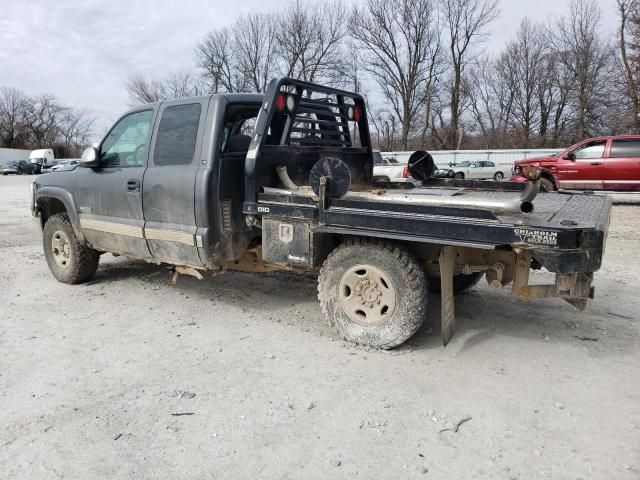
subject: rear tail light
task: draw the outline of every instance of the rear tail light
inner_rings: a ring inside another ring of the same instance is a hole
[[[284,94],[280,93],[282,94],[278,94],[275,101],[275,105],[277,110],[282,111],[286,108],[287,104],[287,100]]]
[[[362,116],[362,109],[360,106],[356,105],[352,105],[347,108],[347,116],[350,121],[354,121],[358,122],[361,120]]]
[[[286,101],[286,105],[287,109],[291,112],[295,109],[295,105],[296,101],[294,96],[292,95],[288,95]]]
[[[402,176],[404,178],[409,178],[410,176],[409,168],[407,164],[403,169]]]

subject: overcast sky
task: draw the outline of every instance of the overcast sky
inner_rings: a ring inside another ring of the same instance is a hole
[[[229,24],[238,16],[246,12],[274,9],[285,2],[274,0],[101,0],[2,0],[2,15],[0,19],[0,86],[13,86],[33,95],[44,92],[52,93],[66,104],[90,110],[97,120],[96,136],[101,136],[109,124],[128,108],[130,102],[124,85],[129,74],[137,72],[149,78],[162,77],[165,73],[193,67],[193,46],[211,29]],[[492,24],[490,37],[482,48],[491,51],[499,51],[507,40],[514,35],[522,18],[526,16],[540,21],[568,12],[570,0],[500,0],[500,18]],[[602,13],[603,26],[613,35],[615,24],[615,0],[598,0]]]

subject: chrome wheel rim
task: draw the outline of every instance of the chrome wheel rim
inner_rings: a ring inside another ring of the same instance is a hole
[[[65,269],[69,267],[71,258],[71,249],[69,240],[66,234],[62,231],[55,231],[52,237],[51,244],[51,250],[53,258],[58,266]]]
[[[381,270],[370,265],[356,265],[345,271],[340,280],[338,296],[341,307],[351,320],[360,325],[368,327],[374,327],[382,325],[392,317],[396,307],[396,290],[388,275]]]

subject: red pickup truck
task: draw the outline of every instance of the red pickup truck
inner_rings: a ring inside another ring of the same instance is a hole
[[[571,147],[559,154],[516,161],[514,165],[511,181],[522,182],[528,181],[522,175],[522,168],[526,166],[534,166],[540,168],[542,175],[542,187],[549,191],[560,188],[567,189],[592,190],[617,190],[640,191],[640,136],[608,136],[587,139]]]

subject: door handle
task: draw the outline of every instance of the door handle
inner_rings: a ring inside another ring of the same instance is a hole
[[[602,162],[592,162],[589,164],[594,165],[598,166],[596,165],[602,165]]]
[[[140,192],[140,190],[141,184],[139,180],[135,179],[131,179],[127,181],[127,191],[130,192]]]

